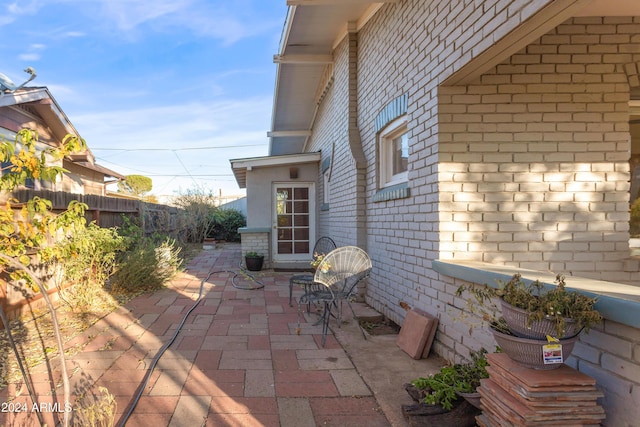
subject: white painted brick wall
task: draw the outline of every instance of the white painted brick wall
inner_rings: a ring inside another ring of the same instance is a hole
[[[245,232],[241,234],[241,242],[243,258],[247,252],[255,252],[264,255],[263,268],[269,268],[271,265],[271,261],[269,255],[269,233],[265,232]]]
[[[430,2],[407,0],[382,7],[360,32],[358,50],[358,123],[367,159],[366,184],[367,203],[365,212],[355,211],[353,203],[356,181],[354,163],[347,145],[347,42],[340,43],[334,53],[335,80],[319,107],[308,150],[328,152],[335,143],[330,209],[319,213],[319,233],[332,236],[340,246],[357,240],[354,224],[366,214],[368,250],[375,266],[367,288],[367,303],[400,324],[405,314],[398,304],[403,301],[436,315],[441,319],[433,350],[453,362],[482,346],[492,348],[494,341],[487,329],[467,327],[462,321],[462,303],[453,296],[459,284],[432,271],[431,262],[440,258],[476,260],[626,282],[636,281],[637,271],[626,271],[628,248],[628,79],[619,66],[640,60],[639,20],[611,18],[576,19],[559,27],[466,86],[441,87],[437,86],[494,40],[518,25],[550,1]],[[640,382],[626,371],[640,371],[640,339],[638,330],[607,322],[580,342],[571,363],[595,378],[605,389],[609,425],[625,425],[626,420],[639,420]],[[374,118],[392,99],[408,94],[410,198],[373,203],[372,198],[377,190],[377,157]]]
[[[619,66],[640,60],[639,54],[612,54],[622,50],[639,52],[637,39],[633,50],[629,28],[640,30],[640,23],[627,18],[614,26],[598,18],[584,18],[562,25],[466,87],[441,88],[439,99],[440,107],[441,164],[440,207],[443,230],[468,231],[476,218],[465,220],[455,215],[458,210],[482,210],[484,223],[496,223],[510,242],[499,244],[497,253],[493,243],[501,237],[484,233],[481,244],[477,244],[477,235],[470,236],[465,245],[463,232],[455,233],[454,244],[441,246],[440,258],[457,259],[461,257],[489,262],[500,262],[524,268],[561,271],[601,279],[633,283],[638,272],[623,271],[629,251],[626,245],[628,225],[628,86]],[[529,233],[516,233],[503,225],[515,222],[533,224]],[[459,195],[466,185],[479,183],[473,197]],[[507,185],[516,185],[517,191],[505,193]],[[619,241],[618,245],[604,245],[612,240]],[[504,256],[503,251],[512,252],[512,256]]]

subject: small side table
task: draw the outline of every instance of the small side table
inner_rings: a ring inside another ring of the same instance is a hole
[[[289,280],[289,302],[290,308],[292,305],[292,294],[293,286],[296,285],[303,287],[305,294],[307,291],[307,286],[311,285],[314,281],[314,274],[300,274],[292,276]]]

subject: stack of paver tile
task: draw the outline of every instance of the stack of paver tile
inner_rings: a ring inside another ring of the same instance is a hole
[[[538,370],[522,367],[502,353],[487,355],[489,378],[482,381],[478,390],[481,396],[481,405],[483,412],[477,419],[478,425],[482,427],[513,426],[579,426],[598,425],[605,417],[604,409],[595,401],[603,395],[596,388],[594,379],[566,365],[552,370]]]

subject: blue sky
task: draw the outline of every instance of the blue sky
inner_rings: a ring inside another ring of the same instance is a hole
[[[271,60],[277,52],[286,12],[286,0],[30,0],[8,1],[0,0],[0,70],[19,85],[29,76],[22,71],[29,65],[36,69],[38,76],[29,86],[47,86],[56,100],[93,152],[98,163],[123,174],[140,174],[153,178],[153,194],[161,196],[182,193],[195,188],[227,194],[241,194],[230,169],[229,159],[267,155],[276,65]]]

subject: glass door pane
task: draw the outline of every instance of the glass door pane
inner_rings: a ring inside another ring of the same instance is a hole
[[[277,242],[276,246],[278,254],[302,254],[307,255],[310,251],[310,210],[309,189],[307,186],[303,187],[285,186],[277,186],[275,192],[276,202]]]

